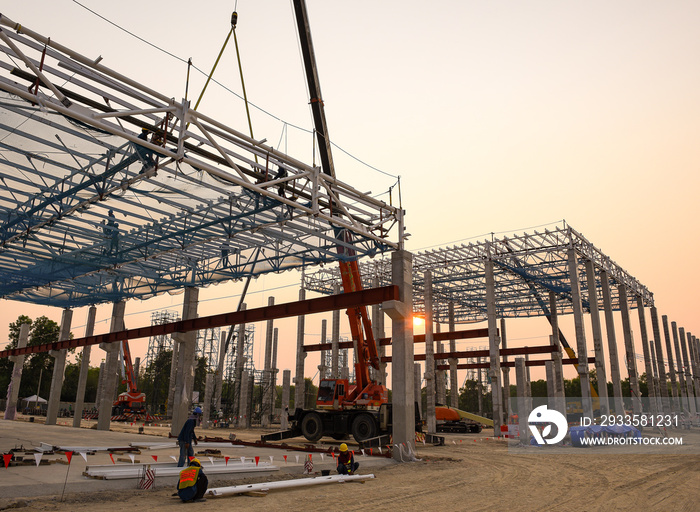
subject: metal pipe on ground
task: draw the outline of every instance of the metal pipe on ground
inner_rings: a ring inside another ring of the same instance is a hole
[[[293,480],[270,482],[209,489],[204,496],[220,497],[246,493],[249,492],[264,492],[273,489],[300,487],[324,484],[336,482],[359,481],[375,478],[372,473],[367,475],[336,475],[297,479]]]

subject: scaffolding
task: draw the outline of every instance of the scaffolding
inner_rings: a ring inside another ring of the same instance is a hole
[[[221,327],[216,327],[197,331],[196,350],[196,358],[205,358],[207,372],[213,373],[217,370],[220,348]]]

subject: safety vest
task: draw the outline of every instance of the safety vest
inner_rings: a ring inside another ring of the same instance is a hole
[[[196,485],[199,476],[199,472],[201,468],[197,466],[191,466],[181,470],[179,478],[178,486],[178,490],[184,489]]]

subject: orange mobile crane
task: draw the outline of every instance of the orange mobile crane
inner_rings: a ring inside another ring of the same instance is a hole
[[[127,384],[127,391],[119,394],[116,401],[113,402],[113,406],[112,415],[125,415],[146,414],[146,398],[145,394],[137,390],[136,380],[131,358],[128,341],[123,339],[122,348],[124,365],[123,370],[124,380],[121,382]]]
[[[314,443],[326,434],[336,439],[344,439],[350,432],[358,442],[391,432],[391,406],[388,402],[388,393],[386,387],[370,379],[369,366],[380,369],[380,360],[366,306],[350,308],[347,312],[356,356],[354,384],[345,379],[322,379],[319,386],[315,410],[307,410],[297,407],[290,419],[291,429],[283,432],[262,437],[264,441],[302,435]],[[304,0],[294,0],[293,3],[307,79],[311,105],[323,173],[335,177],[330,144],[307,14]],[[349,233],[341,228],[336,228],[336,238],[338,242],[338,252],[341,256],[340,270],[345,293],[362,290],[362,283],[355,252],[350,247],[351,241]],[[416,420],[416,429],[422,430],[419,415]]]

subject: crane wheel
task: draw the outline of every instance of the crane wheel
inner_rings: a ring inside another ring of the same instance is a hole
[[[377,431],[375,422],[371,415],[363,413],[355,417],[352,424],[352,434],[354,438],[358,443],[377,436]]]
[[[315,412],[312,412],[305,415],[301,423],[301,430],[303,435],[308,441],[317,442],[323,435],[323,429],[322,420],[319,414]]]

